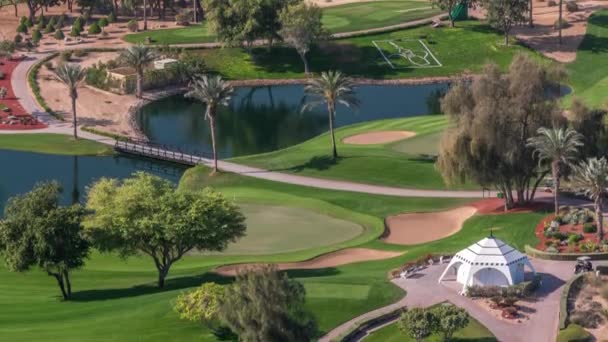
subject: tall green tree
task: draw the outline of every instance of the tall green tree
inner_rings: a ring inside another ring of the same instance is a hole
[[[529,8],[529,0],[485,0],[485,6],[487,10],[487,18],[490,24],[497,29],[503,32],[505,40],[505,45],[509,45],[509,33],[514,26],[525,21],[527,12]]]
[[[163,288],[171,266],[191,250],[206,251],[221,251],[246,233],[245,218],[235,204],[229,201],[221,194],[210,189],[205,189],[189,192],[175,190],[172,183],[159,177],[138,171],[132,178],[121,181],[114,179],[103,178],[94,184],[88,191],[87,208],[93,211],[89,225],[94,244],[102,251],[116,250],[124,257],[138,253],[142,253],[151,257],[158,271],[158,287]]]
[[[579,164],[575,169],[574,184],[584,189],[585,194],[594,201],[594,207],[596,215],[596,220],[598,227],[597,233],[598,243],[601,243],[604,237],[603,226],[603,210],[604,200],[607,194],[608,184],[608,162],[603,156],[601,159],[591,158]]]
[[[66,63],[59,66],[55,72],[56,79],[67,87],[72,104],[73,124],[73,133],[74,139],[78,139],[77,130],[77,120],[76,101],[78,97],[78,90],[83,84],[86,78],[87,70],[80,67],[79,65]]]
[[[227,288],[220,312],[220,316],[223,322],[229,326],[232,331],[238,335],[240,340],[251,342],[305,342],[313,340],[317,333],[317,326],[311,314],[304,309],[305,297],[305,288],[296,281],[288,279],[287,274],[277,272],[276,266],[266,265],[238,273],[235,283]]]
[[[457,5],[458,5],[464,2],[461,0],[430,0],[431,4],[445,12],[447,12],[451,27],[455,27],[455,19],[452,14]],[[468,6],[472,6],[477,2],[474,0],[469,0],[465,2]]]
[[[4,219],[0,221],[0,254],[11,271],[23,272],[37,266],[56,279],[64,300],[70,300],[72,293],[72,288],[70,280],[70,272],[83,266],[89,254],[89,242],[84,238],[82,222],[85,214],[84,209],[79,205],[74,205],[62,208],[59,204],[61,188],[57,182],[38,183],[31,192],[9,199],[4,212]]]
[[[438,322],[437,318],[431,310],[423,308],[412,308],[403,312],[398,322],[399,328],[403,333],[408,335],[418,342],[420,342],[425,338],[431,335],[437,328]]]
[[[569,111],[568,119],[573,128],[582,135],[584,144],[580,149],[583,157],[590,157],[608,154],[608,136],[607,127],[605,123],[606,110],[602,109],[592,109],[588,107],[578,98],[573,98]]]
[[[354,85],[351,79],[345,76],[339,71],[322,72],[321,77],[310,80],[305,87],[306,103],[302,109],[304,111],[315,107],[322,104],[327,106],[333,158],[337,160],[338,156],[335,140],[334,125],[336,106],[340,104],[350,107],[358,107],[360,101],[355,97]]]
[[[433,311],[437,319],[437,324],[436,329],[442,333],[444,337],[444,341],[451,341],[454,333],[458,330],[463,329],[470,323],[469,315],[465,310],[454,305],[441,305],[436,308]]]
[[[571,166],[577,159],[579,154],[579,147],[583,145],[582,141],[583,137],[573,129],[569,128],[565,129],[561,128],[556,128],[550,129],[542,127],[537,130],[537,136],[529,138],[527,146],[533,148],[533,153],[538,155],[539,165],[549,161],[553,180],[554,209],[555,215],[559,214],[559,197],[560,181],[562,174],[563,168]]]
[[[212,173],[218,172],[217,162],[216,139],[216,122],[215,122],[219,107],[228,105],[234,92],[233,88],[219,76],[211,76],[203,75],[199,77],[196,77],[189,85],[190,90],[185,95],[186,97],[193,98],[205,104],[205,117],[209,122],[211,135],[214,166]]]
[[[282,10],[279,15],[279,19],[282,29],[278,32],[284,42],[293,47],[297,52],[304,64],[305,73],[309,74],[309,64],[306,56],[310,49],[311,45],[318,41],[327,37],[328,35],[322,27],[322,11],[316,4],[308,4],[303,2],[297,4],[289,5]]]
[[[136,95],[139,99],[142,97],[144,72],[147,67],[157,58],[157,54],[155,50],[149,47],[142,44],[131,46],[125,50],[121,53],[120,57],[125,63],[136,71],[137,75],[137,86]]]
[[[546,91],[548,83],[544,67],[525,55],[516,55],[507,73],[503,73],[497,66],[492,64],[486,65],[481,75],[471,82],[463,81],[459,82],[450,89],[442,101],[442,109],[449,118],[451,124],[442,137],[437,165],[446,183],[451,184],[467,180],[475,182],[484,187],[499,189],[505,196],[505,208],[514,206],[514,191],[519,204],[533,200],[538,186],[549,170],[539,170],[538,165],[538,156],[533,154],[527,143],[539,128],[563,125],[563,119],[555,100],[547,99]]]

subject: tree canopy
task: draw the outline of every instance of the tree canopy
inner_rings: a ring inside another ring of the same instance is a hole
[[[412,308],[403,312],[398,322],[400,330],[417,341],[421,341],[432,334],[433,332],[437,330],[438,322],[437,318],[430,309],[420,308]]]
[[[456,83],[442,100],[442,107],[452,124],[442,137],[437,165],[447,184],[468,180],[476,182],[481,186],[499,188],[505,195],[505,203],[508,208],[514,204],[512,190],[516,191],[518,203],[532,200],[539,183],[549,170],[545,168],[539,168],[538,156],[533,155],[531,147],[525,145],[540,127],[560,127],[564,120],[554,100],[548,99],[545,92],[548,82],[543,67],[526,55],[521,54],[515,57],[508,72],[503,74],[496,65],[490,64],[485,66],[482,74],[471,82],[463,80]]]
[[[507,46],[509,42],[508,38],[511,30],[515,25],[522,23],[526,20],[526,14],[529,8],[529,0],[485,0],[484,6],[487,10],[487,18],[490,24],[495,28],[503,32],[505,39],[505,43]]]
[[[228,200],[221,194],[210,189],[191,191],[176,191],[172,183],[154,175],[139,172],[121,182],[115,179],[102,178],[89,189],[87,207],[94,212],[88,224],[95,245],[102,251],[116,250],[124,257],[138,253],[142,253],[151,257],[158,271],[158,287],[163,287],[171,266],[191,250],[208,251],[222,251],[232,242],[245,235],[245,218],[236,205]]]
[[[305,295],[304,287],[300,283],[289,279],[285,273],[279,273],[274,265],[266,265],[238,273],[235,283],[229,286],[224,297],[220,315],[224,323],[228,325],[232,331],[238,335],[240,340],[252,342],[301,342],[313,340],[317,333],[316,324],[311,314],[304,309]]]
[[[56,279],[65,300],[71,299],[71,283],[69,277],[70,271],[82,267],[89,253],[89,244],[84,236],[82,223],[85,213],[84,209],[79,205],[74,205],[67,207],[61,207],[59,203],[61,188],[57,182],[38,183],[31,192],[10,198],[5,209],[5,218],[0,221],[0,254],[10,270],[18,272],[27,271],[36,265]]]

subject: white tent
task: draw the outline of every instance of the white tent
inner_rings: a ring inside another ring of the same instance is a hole
[[[507,286],[517,284],[524,281],[524,266],[528,266],[531,271],[535,273],[534,269],[527,257],[527,256],[498,239],[491,236],[481,240],[456,254],[450,261],[447,267],[439,279],[440,283],[449,271],[453,270],[457,282],[463,284],[462,293],[464,294],[468,286],[476,285],[485,286]]]

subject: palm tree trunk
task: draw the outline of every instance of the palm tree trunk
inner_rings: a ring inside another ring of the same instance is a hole
[[[77,122],[76,103],[76,98],[72,96],[72,104],[73,122],[73,133],[74,139],[78,139],[77,132]]]
[[[142,96],[142,84],[143,76],[141,71],[138,71],[137,76],[137,91],[136,89],[137,94],[137,98],[141,98]]]
[[[559,209],[559,191],[560,183],[558,166],[556,161],[554,161],[551,166],[552,166],[553,187],[554,197],[554,207],[555,215],[558,215]]]
[[[337,159],[338,157],[335,139],[334,126],[334,115],[335,109],[332,103],[328,104],[329,121],[330,135],[331,135],[332,151],[333,159]]]
[[[598,243],[601,243],[604,237],[603,230],[603,203],[602,198],[598,196],[598,197],[595,201],[595,205],[596,217],[597,225]]]
[[[563,11],[563,0],[560,0],[559,3],[559,11],[558,28],[559,34],[558,32],[559,38],[559,43],[561,46],[562,42],[562,29]]]
[[[535,0],[530,0],[529,3],[529,26],[532,27],[534,26],[533,17],[533,1]]]
[[[143,17],[144,25],[143,30],[146,31],[147,29],[147,1],[145,0],[143,2]]]
[[[213,173],[217,173],[218,171],[217,160],[216,147],[215,126],[215,120],[214,113],[211,112],[209,116],[212,145],[212,149],[213,157],[214,164]]]

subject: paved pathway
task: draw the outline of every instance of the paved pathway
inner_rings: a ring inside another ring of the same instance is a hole
[[[467,310],[469,314],[489,329],[499,341],[512,342],[555,342],[559,318],[559,305],[562,289],[565,282],[573,276],[574,262],[530,259],[537,272],[543,276],[542,285],[537,294],[534,302],[521,302],[517,304],[536,312],[530,313],[530,319],[520,322],[508,322],[497,318],[469,298],[457,294],[462,287],[454,281],[446,281],[438,285],[437,281],[447,264],[431,266],[409,279],[397,279],[392,282],[407,291],[407,295],[398,302],[364,314],[348,321],[337,327],[321,338],[319,342],[327,342],[332,341],[351,329],[356,323],[366,321],[370,319],[403,307],[428,307],[446,301],[450,302]]]

